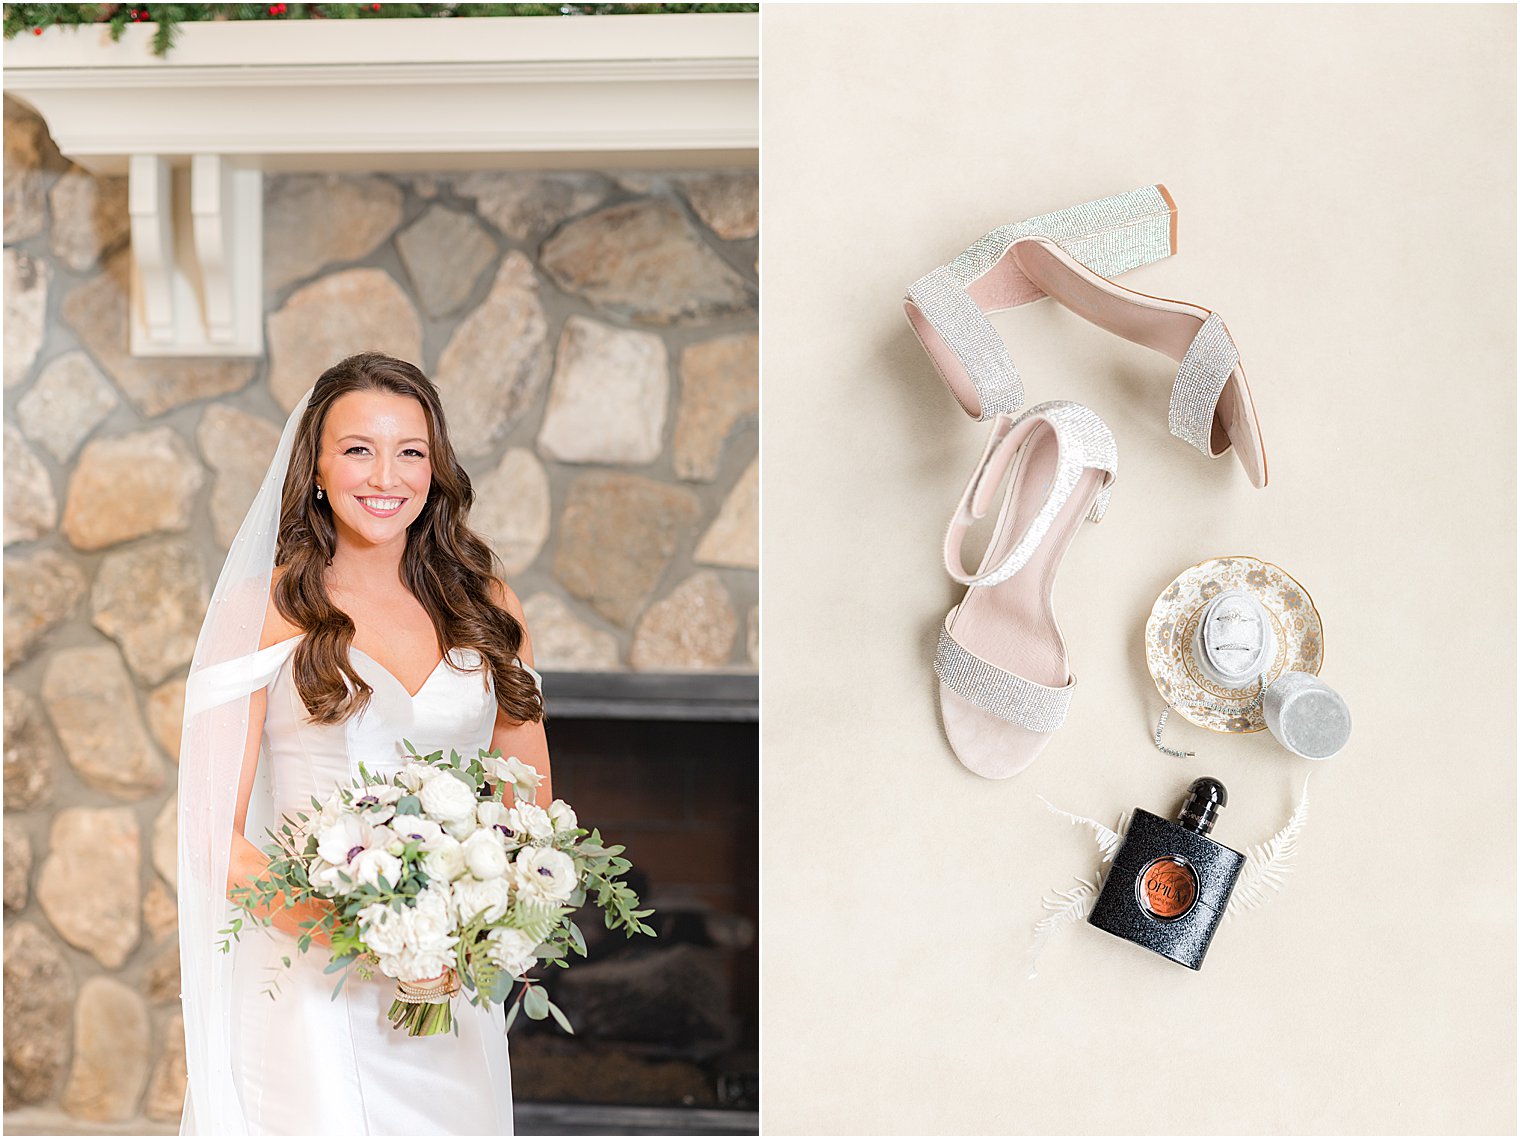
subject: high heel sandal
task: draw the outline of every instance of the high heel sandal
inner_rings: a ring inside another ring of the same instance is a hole
[[[950,262],[910,285],[904,305],[911,325],[961,408],[978,420],[1017,411],[1024,401],[1023,381],[987,315],[1049,296],[1096,325],[1169,356],[1181,364],[1172,388],[1168,416],[1169,431],[1212,458],[1233,449],[1253,486],[1267,485],[1267,463],[1256,411],[1235,344],[1219,315],[1199,306],[1150,296],[1120,287],[1107,277],[1169,256],[1176,248],[1176,208],[1163,186],[1153,186],[1001,227],[988,234]]]
[[[949,611],[940,634],[933,667],[940,681],[941,716],[947,738],[959,761],[974,773],[993,779],[1010,777],[1029,765],[1064,721],[1075,683],[1051,605],[1054,573],[1082,520],[1100,521],[1108,505],[1117,468],[1117,450],[1111,431],[1091,409],[1066,401],[1053,401],[1030,408],[1016,419],[1000,416],[949,527],[944,546],[945,565],[951,577],[969,587],[961,602]],[[994,534],[974,574],[964,568],[961,548],[971,525],[986,514],[1006,473],[1010,475]]]

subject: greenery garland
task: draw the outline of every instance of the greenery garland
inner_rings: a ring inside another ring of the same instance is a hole
[[[364,3],[163,4],[146,2],[98,4],[4,4],[4,37],[8,40],[21,33],[40,35],[46,28],[108,23],[113,41],[118,41],[126,26],[135,23],[154,23],[153,52],[163,58],[172,48],[179,25],[195,22],[242,20],[354,19],[560,16],[737,12],[755,12],[760,6],[756,3]]]

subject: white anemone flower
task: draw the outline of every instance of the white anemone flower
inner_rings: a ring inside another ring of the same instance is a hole
[[[489,800],[481,803],[477,809],[477,818],[481,826],[494,831],[502,837],[508,849],[516,849],[527,841],[528,836],[521,826],[520,820],[514,817],[513,809],[495,800]]]
[[[377,831],[367,820],[356,814],[343,814],[333,824],[317,829],[318,854],[328,862],[336,866],[346,866],[360,853],[376,845]]]
[[[394,804],[406,793],[402,788],[385,784],[377,784],[369,787],[354,800],[353,806],[363,812],[363,817],[375,824],[382,824],[387,822],[395,815]]]
[[[397,815],[391,821],[391,827],[398,836],[405,840],[418,839],[424,842],[431,842],[443,835],[443,828],[436,822],[418,815]]]
[[[523,898],[559,902],[569,898],[577,883],[577,876],[574,862],[568,855],[551,847],[530,847],[519,852],[512,866],[512,877],[519,896]]]

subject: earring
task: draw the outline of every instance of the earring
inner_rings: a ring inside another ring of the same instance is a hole
[[[322,499],[324,495],[323,489],[318,485],[316,488],[316,496],[318,500]]]

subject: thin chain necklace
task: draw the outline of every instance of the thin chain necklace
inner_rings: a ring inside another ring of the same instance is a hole
[[[1262,675],[1256,677],[1257,691],[1254,697],[1244,705],[1224,705],[1208,702],[1179,701],[1178,704],[1192,709],[1208,711],[1224,715],[1244,716],[1258,708],[1263,702],[1265,691]],[[1170,748],[1163,741],[1163,733],[1172,709],[1170,705],[1162,710],[1154,732],[1153,739],[1158,750],[1172,756],[1182,758],[1195,756],[1196,752]]]

